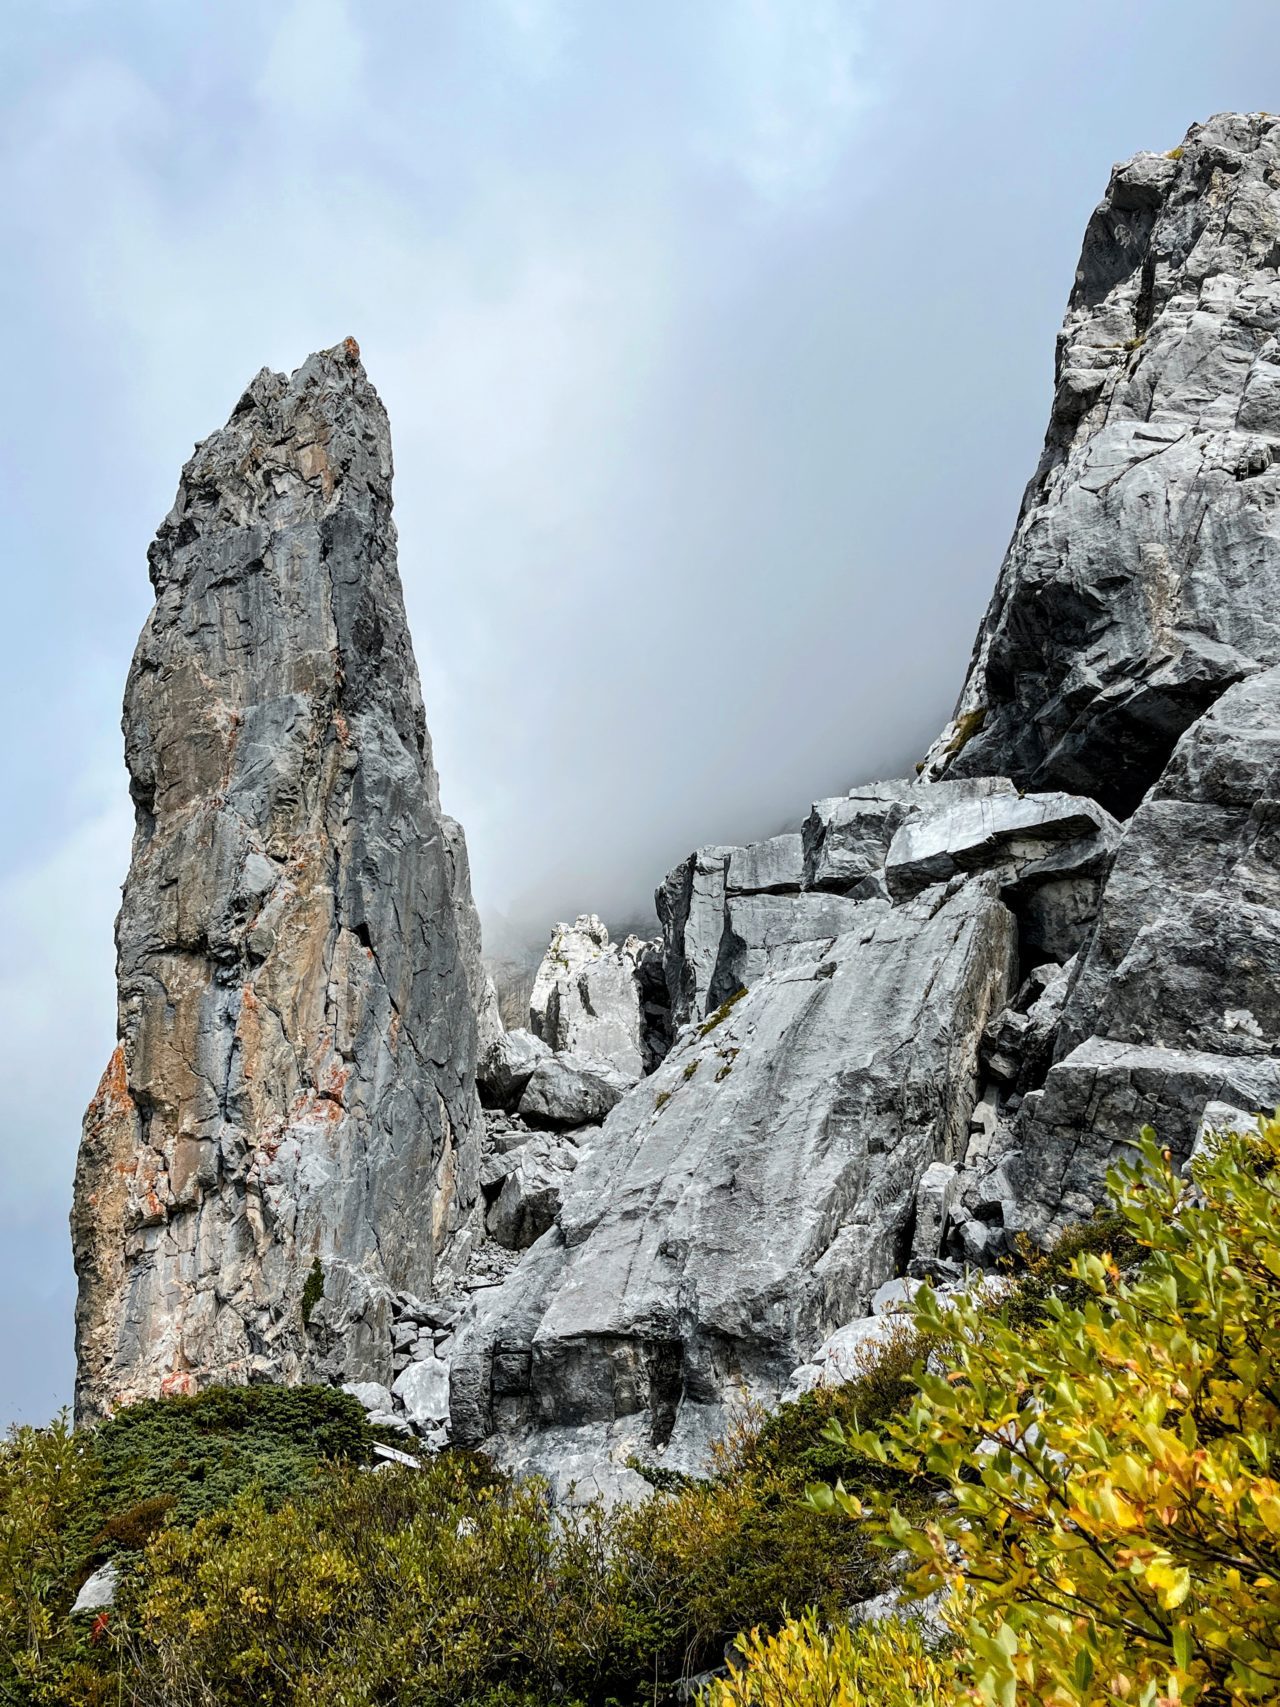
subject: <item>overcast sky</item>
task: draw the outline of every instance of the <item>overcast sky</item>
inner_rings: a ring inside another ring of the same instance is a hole
[[[1044,428],[1058,325],[1086,220],[1116,158],[1175,145],[1189,123],[1224,108],[1280,107],[1280,11],[1271,0],[1074,0],[1073,5],[834,0],[111,0],[0,6],[0,275],[8,404],[0,417],[6,624],[0,837],[0,1419],[43,1420],[70,1396],[73,1285],[65,1224],[80,1117],[114,1042],[111,928],[131,830],[118,723],[125,669],[150,600],[144,553],[194,441],[222,423],[249,377],[354,334],[392,416],[403,576],[446,806],[466,824],[481,909],[536,935],[580,909],[634,915],[668,866],[700,842],[737,840],[799,820],[810,799],[907,766],[947,716]]]

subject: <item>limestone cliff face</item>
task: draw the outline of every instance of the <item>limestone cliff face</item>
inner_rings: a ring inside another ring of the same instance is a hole
[[[1144,153],[1115,168],[1104,199],[1090,221],[1057,350],[1055,395],[1046,441],[978,640],[955,720],[930,754],[930,776],[1010,775],[1021,787],[1090,793],[1113,811],[1127,816],[1155,780],[1182,732],[1234,681],[1280,656],[1280,119],[1226,113],[1194,127],[1169,154]]]
[[[831,1328],[860,1337],[892,1277],[953,1281],[1008,1254],[1017,1234],[1045,1240],[1102,1200],[1106,1170],[1149,1119],[1181,1160],[1207,1119],[1280,1101],[1280,845],[1275,832],[1280,706],[1280,120],[1225,115],[1193,128],[1181,147],[1118,166],[1088,230],[1059,345],[1052,419],[956,712],[917,779],[872,783],[814,805],[801,831],[743,849],[703,846],[667,877],[657,895],[672,1043],[666,1062],[615,1105],[597,1136],[585,1135],[553,1222],[498,1287],[487,1286],[459,1319],[452,1354],[451,1429],[512,1462],[615,1494],[639,1491],[625,1465],[635,1452],[694,1469],[737,1395],[776,1398],[797,1355],[790,1392],[831,1378]]]
[[[149,554],[156,603],[135,650],[123,721],[137,828],[118,926],[118,1046],[85,1120],[72,1219],[77,1275],[78,1410],[90,1415],[137,1396],[187,1390],[211,1379],[297,1379],[307,1374],[389,1380],[394,1292],[429,1290],[435,1252],[476,1196],[475,995],[484,985],[460,831],[443,817],[396,565],[390,435],[384,411],[350,340],[286,376],[262,371],[223,427],[197,447]]]
[[[1246,1113],[1280,1101],[1280,1037],[1273,993],[1280,975],[1273,745],[1280,735],[1275,666],[1280,665],[1280,124],[1271,114],[1222,114],[1191,128],[1180,147],[1119,164],[1088,229],[1057,352],[1057,386],[1045,445],[979,635],[956,717],[928,755],[928,778],[1009,774],[1022,788],[1073,787],[1126,818],[1114,864],[1068,976],[1027,991],[988,1059],[1016,1071],[993,1095],[989,1180],[969,1193],[985,1225],[1046,1238],[1100,1201],[1107,1166],[1146,1121],[1182,1156],[1209,1105],[1229,1104]]]
[[[615,948],[594,918],[558,930],[535,992],[532,1033],[499,1030],[457,827],[441,817],[395,572],[387,423],[350,350],[315,357],[291,379],[260,375],[224,431],[199,448],[152,554],[157,600],[131,674],[125,720],[139,827],[120,923],[120,1044],[86,1119],[75,1210],[82,1409],[216,1377],[355,1378],[368,1405],[586,1492],[640,1493],[632,1454],[695,1470],[740,1397],[769,1400],[831,1378],[834,1346],[909,1278],[951,1282],[1091,1212],[1111,1162],[1149,1119],[1181,1160],[1207,1120],[1280,1102],[1280,120],[1230,114],[1193,128],[1182,148],[1119,166],[1089,228],[1061,339],[1051,424],[957,710],[918,778],[872,782],[814,804],[799,833],[693,852],[658,889],[662,944]],[[483,1035],[484,1138],[474,1101],[477,1010]],[[304,1319],[303,1294],[317,1259],[324,1292]]]

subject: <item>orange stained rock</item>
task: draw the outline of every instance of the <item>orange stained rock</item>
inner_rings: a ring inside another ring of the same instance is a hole
[[[133,1112],[134,1104],[128,1086],[123,1043],[118,1043],[102,1076],[89,1108],[89,1118],[95,1125],[108,1118]]]
[[[331,1063],[322,1073],[320,1084],[320,1094],[342,1107],[345,1101],[345,1090],[351,1075],[351,1067],[349,1063],[340,1061]]]

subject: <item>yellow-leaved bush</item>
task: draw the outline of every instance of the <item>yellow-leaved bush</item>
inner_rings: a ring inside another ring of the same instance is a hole
[[[833,1438],[879,1466],[936,1477],[942,1490],[927,1522],[913,1522],[881,1494],[860,1499],[842,1484],[810,1490],[810,1504],[869,1524],[911,1560],[906,1585],[917,1595],[944,1590],[957,1644],[934,1656],[889,1625],[857,1633],[852,1647],[805,1624],[748,1645],[743,1676],[711,1692],[713,1707],[813,1707],[899,1699],[879,1678],[904,1640],[926,1674],[913,1691],[920,1699],[1073,1707],[1116,1703],[1131,1707],[1280,1701],[1280,1255],[1280,1119],[1263,1119],[1254,1133],[1220,1135],[1182,1178],[1146,1129],[1138,1163],[1113,1170],[1109,1193],[1146,1259],[1126,1276],[1108,1256],[1085,1252],[1075,1260],[1076,1297],[1048,1297],[1033,1321],[980,1295],[943,1302],[927,1289],[917,1297],[914,1318],[939,1350],[918,1373],[919,1396],[906,1414],[875,1431],[848,1432],[833,1424]]]
[[[0,1702],[25,1701],[59,1638],[63,1608],[58,1602],[65,1575],[76,1559],[76,1542],[67,1522],[83,1499],[94,1471],[83,1435],[75,1434],[65,1414],[46,1429],[16,1428],[0,1444]]]
[[[737,1643],[741,1664],[702,1695],[705,1707],[872,1707],[949,1707],[960,1698],[956,1668],[948,1655],[931,1653],[916,1625],[896,1621],[823,1629],[811,1612],[800,1618],[789,1620],[775,1636],[767,1637],[757,1630]]]

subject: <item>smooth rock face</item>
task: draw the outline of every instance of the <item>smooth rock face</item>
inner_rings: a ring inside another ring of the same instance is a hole
[[[585,1428],[607,1458],[611,1439],[666,1449],[669,1462],[695,1462],[724,1419],[724,1402],[739,1390],[777,1395],[804,1346],[866,1308],[877,1285],[901,1271],[917,1185],[931,1161],[957,1158],[966,1144],[980,1035],[1011,985],[1016,947],[1014,918],[980,879],[896,907],[868,901],[820,959],[771,973],[722,1013],[683,1034],[662,1066],[620,1102],[580,1159],[557,1219],[503,1286],[484,1295],[459,1333],[453,1360],[452,1427],[458,1441],[485,1439],[512,1463],[528,1458],[530,1430],[536,1430],[535,1463],[582,1450]]]
[[[645,1065],[641,1036],[641,999],[636,963],[647,945],[632,936],[619,946],[612,943],[607,929],[596,915],[580,915],[572,926],[558,924],[537,973],[530,1001],[530,1023],[533,1033],[557,1052],[566,1051],[591,1056],[610,1065],[633,1082],[641,1076]]]
[[[1088,793],[1119,815],[1127,815],[1155,779],[1179,736],[1231,682],[1280,659],[1280,294],[1276,244],[1280,218],[1280,120],[1265,114],[1222,115],[1194,127],[1170,155],[1142,154],[1117,168],[1087,231],[1058,349],[1057,387],[1045,446],[979,636],[957,715],[929,755],[930,776],[1008,775],[1022,788]]]
[[[137,830],[117,928],[120,1042],[87,1115],[77,1171],[72,1231],[77,1269],[78,1412],[87,1417],[142,1395],[192,1390],[211,1380],[389,1379],[394,1290],[429,1291],[435,1250],[477,1194],[479,1115],[474,1086],[477,1005],[482,987],[461,832],[442,815],[396,566],[390,438],[385,414],[350,343],[310,358],[292,377],[260,372],[223,428],[197,447],[149,555],[156,600],[130,670],[123,719]],[[324,1291],[303,1323],[302,1289],[317,1262]]]

